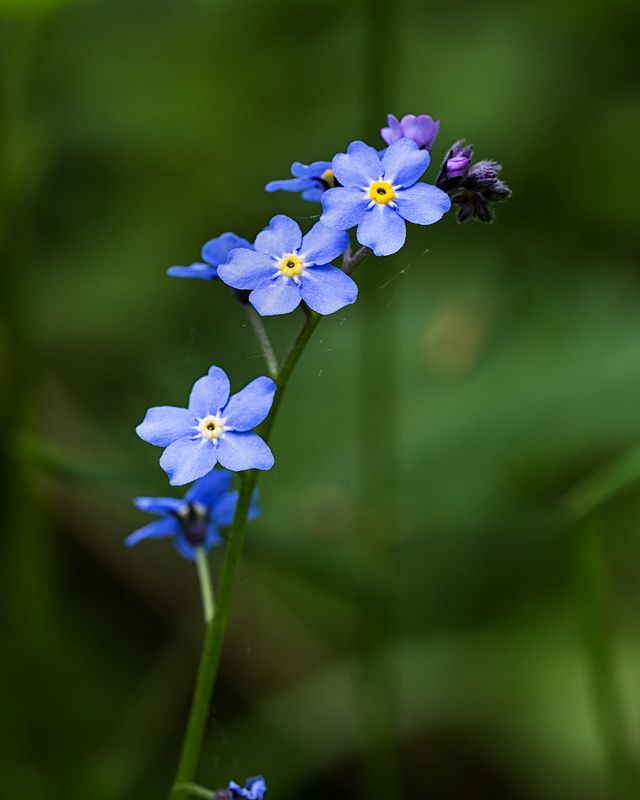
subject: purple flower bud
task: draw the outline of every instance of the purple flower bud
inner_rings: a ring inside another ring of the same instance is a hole
[[[485,222],[491,222],[494,217],[492,203],[499,202],[511,196],[511,190],[499,177],[502,168],[499,163],[489,160],[482,160],[471,166],[474,150],[472,145],[466,145],[464,140],[460,140],[450,148],[443,162],[435,184],[448,193],[453,203],[458,204],[457,220],[461,222],[473,217]]]
[[[462,154],[460,154],[446,160],[446,167],[447,177],[449,179],[463,176],[468,170],[470,163],[470,158]]]
[[[392,113],[387,116],[388,126],[381,129],[381,138],[389,145],[402,138],[408,138],[417,143],[420,149],[431,150],[437,136],[440,125],[440,121],[434,121],[430,115],[421,115],[417,116],[412,114],[405,115],[400,121]]]

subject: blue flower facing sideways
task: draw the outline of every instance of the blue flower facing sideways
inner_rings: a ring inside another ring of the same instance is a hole
[[[318,221],[304,237],[297,223],[287,216],[277,215],[257,237],[253,249],[236,249],[231,251],[228,262],[219,267],[218,273],[223,281],[236,289],[252,290],[248,300],[262,316],[284,314],[292,311],[303,301],[313,310],[320,314],[330,314],[355,301],[357,297],[357,284],[341,270],[329,263],[344,252],[348,244],[348,234],[332,229]]]
[[[247,780],[244,787],[240,787],[235,781],[229,781],[228,788],[229,796],[234,800],[237,798],[243,798],[243,800],[263,800],[265,794],[267,790],[266,782],[262,776],[256,776]]]
[[[265,187],[266,192],[284,191],[291,192],[301,192],[303,200],[314,202],[318,202],[325,191],[335,186],[336,182],[331,166],[331,162],[325,161],[317,161],[307,165],[295,161],[291,166],[291,174],[295,177],[288,179],[278,180],[269,182]]]
[[[412,139],[402,138],[390,145],[381,156],[374,148],[360,141],[353,142],[344,153],[337,154],[331,163],[334,173],[341,186],[330,189],[321,196],[323,211],[320,221],[329,227],[344,231],[357,225],[356,237],[359,243],[372,249],[376,256],[392,255],[403,246],[406,236],[406,221],[422,225],[434,224],[451,208],[451,202],[447,194],[435,186],[418,182],[430,163],[428,150],[422,149]]]
[[[193,278],[207,280],[213,280],[218,277],[217,267],[226,261],[229,253],[233,248],[244,247],[251,248],[251,244],[245,239],[231,232],[227,232],[206,242],[201,251],[202,262],[195,262],[188,266],[172,266],[167,271],[168,276],[183,278]]]
[[[214,469],[194,484],[182,498],[164,497],[157,498],[139,497],[134,500],[135,505],[145,512],[159,515],[160,518],[135,531],[125,539],[126,546],[133,546],[145,539],[153,539],[173,537],[176,548],[183,557],[194,561],[197,548],[203,548],[206,552],[223,543],[220,528],[232,525],[238,498],[238,491],[230,491],[232,476],[230,471]],[[254,519],[260,514],[255,494],[249,511],[248,520]]]
[[[267,444],[252,430],[266,418],[271,407],[276,389],[275,383],[268,377],[257,377],[238,393],[230,397],[230,383],[225,371],[213,365],[206,375],[196,381],[190,394],[188,408],[165,406],[150,408],[136,431],[140,438],[151,444],[165,448],[160,460],[160,465],[169,477],[171,485],[184,485],[200,478],[210,472],[217,463],[232,471],[251,469],[269,470],[273,465],[274,458]]]

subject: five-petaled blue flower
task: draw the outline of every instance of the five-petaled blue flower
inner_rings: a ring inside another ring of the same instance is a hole
[[[346,230],[357,225],[357,239],[361,244],[371,248],[377,256],[389,255],[398,251],[404,243],[406,236],[405,220],[422,225],[434,224],[450,209],[451,203],[447,194],[435,186],[417,182],[429,165],[431,155],[410,139],[402,138],[389,146],[381,156],[374,148],[360,141],[353,142],[345,153],[336,154],[332,163],[334,174],[342,186],[330,189],[321,196],[323,211],[320,221],[330,227],[340,230]]]
[[[267,192],[283,191],[292,192],[301,192],[302,199],[307,201],[318,202],[325,190],[335,186],[336,182],[331,166],[331,162],[325,161],[317,161],[307,165],[295,161],[291,166],[291,174],[295,177],[288,179],[271,181],[264,187]]]
[[[237,249],[232,251],[226,264],[219,266],[218,274],[224,282],[237,289],[252,290],[248,300],[262,316],[290,313],[303,301],[312,309],[320,314],[330,314],[355,301],[357,296],[357,287],[353,280],[341,270],[329,263],[345,251],[348,244],[348,234],[327,227],[320,222],[316,223],[304,237],[297,223],[287,216],[277,215],[257,237],[253,249]]]
[[[144,441],[165,448],[159,463],[169,477],[171,485],[184,485],[204,476],[218,463],[229,470],[236,471],[250,469],[269,470],[275,461],[267,444],[256,434],[250,431],[267,418],[277,386],[269,377],[258,377],[230,398],[230,383],[225,371],[213,365],[206,375],[196,381],[190,394],[188,408],[165,406],[150,408],[141,424],[135,430]]]
[[[195,262],[188,266],[172,266],[167,271],[168,276],[183,278],[196,278],[206,280],[212,280],[218,278],[217,268],[220,264],[225,262],[230,251],[235,248],[244,247],[250,248],[251,244],[245,239],[231,232],[227,232],[206,242],[201,251],[202,262]]]
[[[265,779],[261,776],[256,776],[247,780],[244,787],[240,787],[235,781],[230,781],[228,785],[228,790],[232,799],[241,798],[245,800],[263,800],[265,794],[267,790]]]
[[[145,539],[149,539],[173,537],[175,545],[181,555],[191,560],[195,559],[197,548],[203,548],[207,551],[223,542],[219,527],[226,527],[232,524],[238,499],[238,491],[230,491],[232,476],[230,471],[214,469],[194,484],[182,498],[164,497],[157,498],[147,497],[138,497],[134,501],[137,507],[148,513],[160,515],[160,518],[135,531],[125,539],[126,546],[133,546]],[[254,519],[260,514],[255,495],[249,511],[248,519]]]

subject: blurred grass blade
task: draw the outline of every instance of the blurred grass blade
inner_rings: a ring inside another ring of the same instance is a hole
[[[616,494],[632,485],[640,480],[640,444],[622,454],[619,458],[609,464],[577,485],[565,498],[565,505],[572,517],[576,519],[580,519]]]

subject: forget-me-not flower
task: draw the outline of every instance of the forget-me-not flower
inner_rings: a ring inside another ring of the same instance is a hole
[[[316,223],[303,238],[299,225],[287,216],[277,215],[257,237],[253,249],[238,249],[231,251],[228,262],[219,267],[219,275],[224,282],[237,289],[252,290],[248,300],[262,316],[290,313],[303,301],[312,309],[320,314],[330,314],[355,301],[357,296],[357,287],[353,280],[341,270],[329,263],[344,252],[348,244],[348,234],[329,228],[320,222]]]
[[[427,150],[421,150],[413,140],[402,138],[389,146],[381,156],[374,148],[360,141],[353,142],[345,153],[336,154],[332,162],[334,173],[342,186],[328,190],[322,197],[323,213],[319,221],[332,228],[346,230],[357,225],[357,241],[372,249],[376,256],[391,255],[401,249],[406,237],[406,221],[422,225],[436,223],[450,208],[451,202],[447,194],[437,187],[417,182],[429,165],[430,156]]]
[[[392,114],[387,115],[388,127],[383,127],[380,132],[383,140],[389,145],[404,137],[411,139],[422,149],[431,150],[439,131],[440,121],[433,120],[431,116],[407,114],[400,121]]]
[[[165,406],[150,408],[141,424],[135,430],[144,441],[165,448],[160,460],[160,465],[169,477],[171,485],[184,485],[205,476],[217,463],[232,471],[251,469],[269,470],[275,461],[267,444],[252,430],[266,418],[271,407],[276,389],[275,383],[268,377],[257,377],[238,393],[230,397],[230,383],[225,371],[213,365],[206,375],[196,381],[190,394],[188,408]]]
[[[231,232],[227,232],[206,242],[201,251],[202,262],[195,262],[188,266],[172,266],[167,271],[168,276],[183,278],[194,278],[206,280],[212,280],[217,278],[217,267],[226,260],[230,251],[235,248],[244,247],[251,247],[250,243],[245,239]]]
[[[230,796],[234,800],[241,797],[244,800],[263,800],[265,794],[267,790],[265,779],[261,776],[256,776],[247,780],[244,787],[240,787],[235,781],[230,781],[228,785],[228,789]]]
[[[301,192],[302,199],[307,201],[318,202],[323,192],[337,184],[329,161],[317,161],[307,165],[295,161],[291,166],[291,174],[295,177],[288,179],[271,181],[264,187],[267,192],[283,191],[292,192]]]
[[[220,527],[227,527],[232,524],[238,500],[238,491],[230,491],[232,476],[230,471],[214,469],[194,484],[182,498],[164,497],[157,498],[147,497],[139,497],[134,500],[136,506],[147,513],[159,515],[159,519],[149,523],[128,536],[125,541],[126,546],[133,546],[145,539],[152,539],[173,537],[175,545],[180,554],[186,558],[194,561],[197,548],[203,548],[207,551],[223,543]],[[254,519],[260,514],[255,495],[249,510],[248,519]]]

